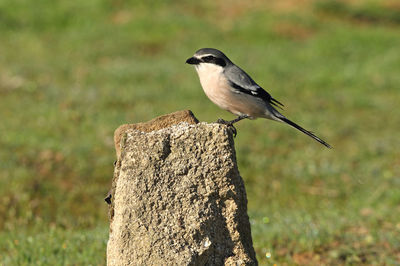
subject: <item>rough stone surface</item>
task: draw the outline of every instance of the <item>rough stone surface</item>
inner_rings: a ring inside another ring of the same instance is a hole
[[[157,117],[150,121],[144,123],[128,124],[124,124],[120,126],[115,130],[114,135],[114,141],[117,158],[119,158],[121,153],[120,148],[120,143],[121,139],[126,131],[130,129],[138,130],[144,132],[149,132],[154,131],[184,122],[191,124],[195,124],[199,122],[190,110],[182,110],[184,111],[179,111],[169,114]]]
[[[116,164],[113,181],[112,202],[110,206],[110,233],[107,249],[107,265],[257,265],[252,243],[249,220],[247,213],[247,200],[243,181],[238,172],[232,134],[225,125],[200,123],[192,124],[184,122],[170,127],[148,133],[132,129],[127,130],[121,140],[122,153]]]

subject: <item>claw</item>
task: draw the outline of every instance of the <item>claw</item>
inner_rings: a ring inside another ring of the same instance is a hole
[[[222,119],[218,119],[217,122],[217,123],[225,125],[232,130],[233,136],[236,137],[237,133],[237,131],[235,127],[233,125],[232,121],[227,121]]]
[[[234,138],[237,136],[237,131],[235,127],[231,124],[227,126],[232,130],[232,131]]]

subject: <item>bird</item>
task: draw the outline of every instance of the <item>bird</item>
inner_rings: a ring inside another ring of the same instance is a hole
[[[284,105],[279,101],[273,97],[253,80],[246,72],[232,62],[224,53],[217,49],[213,48],[203,48],[196,51],[194,55],[186,60],[186,63],[194,66],[199,78],[202,87],[207,97],[215,104],[219,107],[232,113],[238,117],[230,121],[218,119],[217,122],[228,126],[232,128],[235,137],[237,132],[233,124],[245,119],[249,119],[264,118],[284,123],[298,130],[312,138],[328,148],[333,148],[329,144],[311,132],[293,122],[280,113],[277,109],[283,109]]]

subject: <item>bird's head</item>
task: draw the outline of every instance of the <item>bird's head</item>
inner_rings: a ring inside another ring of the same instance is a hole
[[[197,51],[194,55],[186,60],[186,64],[190,64],[195,66],[197,71],[199,71],[199,68],[203,66],[209,68],[214,68],[220,70],[224,69],[227,65],[232,64],[232,63],[226,55],[220,51],[216,49],[212,48],[202,48]]]

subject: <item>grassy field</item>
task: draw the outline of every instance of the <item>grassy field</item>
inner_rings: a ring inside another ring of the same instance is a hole
[[[396,1],[325,1],[250,1],[146,1],[125,2],[120,0],[56,1],[2,0],[0,7],[0,265],[105,265],[105,252],[108,233],[107,207],[103,199],[110,186],[115,158],[112,137],[113,131],[119,124],[146,121],[156,116],[183,109],[191,109],[200,120],[211,122],[219,118],[230,119],[234,116],[216,108],[204,95],[194,69],[183,63],[198,49],[204,47],[215,47],[224,51],[277,99],[285,104],[285,115],[328,141],[335,149],[329,150],[287,126],[266,120],[243,121],[238,124],[238,136],[235,140],[240,172],[246,183],[254,244],[260,265],[335,265],[342,264],[391,265],[400,264],[400,7]]]

